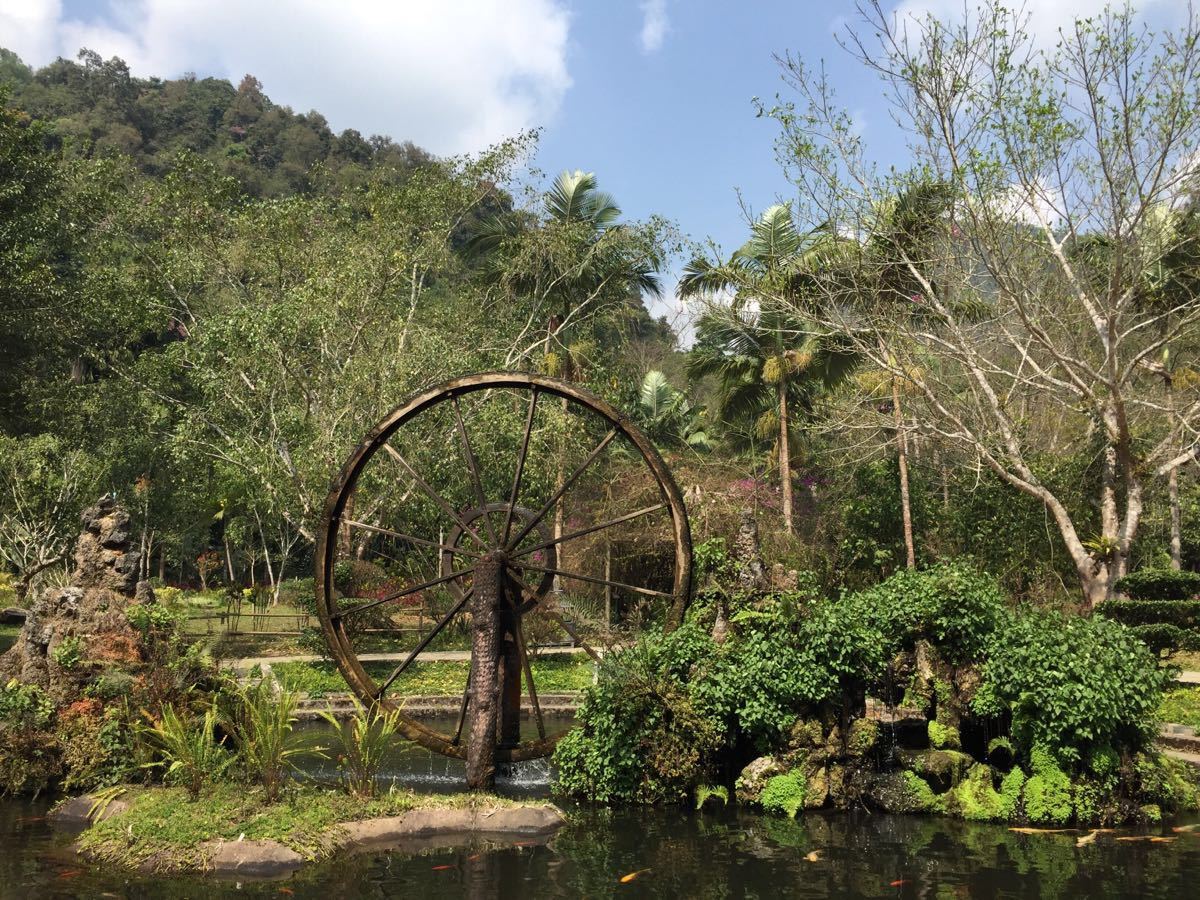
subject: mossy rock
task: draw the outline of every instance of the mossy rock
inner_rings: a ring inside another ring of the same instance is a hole
[[[827,768],[821,767],[806,776],[807,785],[805,803],[805,807],[809,809],[817,809],[824,806],[829,796],[829,780]]]
[[[905,814],[929,811],[934,802],[933,792],[925,781],[911,772],[904,771],[884,774],[875,777],[868,788],[868,798],[873,806],[887,813]]]
[[[1141,799],[1171,812],[1192,811],[1200,808],[1200,790],[1198,790],[1195,770],[1188,764],[1156,752],[1143,752],[1135,757],[1133,763]]]
[[[1002,782],[1000,791],[995,790],[993,769],[985,764],[976,764],[969,771],[966,777],[947,795],[946,802],[947,811],[970,821],[1010,821],[1017,811],[1024,781],[1024,773],[1017,769],[1009,773]]]
[[[876,720],[861,718],[853,721],[849,729],[847,744],[847,752],[852,757],[863,757],[870,753],[875,747],[879,738],[879,726]]]
[[[927,728],[930,746],[937,750],[961,750],[961,737],[957,728],[945,725],[936,721],[929,721]]]
[[[758,803],[762,792],[770,778],[786,773],[786,767],[773,756],[764,756],[756,759],[744,767],[735,783],[735,796],[739,803],[754,804]]]
[[[924,778],[937,793],[946,792],[961,782],[975,762],[971,756],[960,751],[931,749],[916,751],[902,751],[900,755],[903,767]]]
[[[815,748],[823,746],[825,742],[824,731],[820,720],[813,718],[799,720],[793,724],[789,736],[788,748],[794,750]]]

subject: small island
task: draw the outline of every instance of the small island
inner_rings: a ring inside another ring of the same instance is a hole
[[[50,815],[57,824],[86,827],[72,848],[87,861],[157,874],[185,873],[264,878],[288,876],[306,864],[328,859],[337,854],[395,849],[415,851],[484,841],[490,843],[545,842],[567,821],[560,810],[551,804],[478,794],[424,795],[396,789],[369,800],[310,785],[295,785],[270,802],[262,790],[247,790],[244,785],[218,784],[193,801],[184,788],[156,786],[124,787],[65,800]]]

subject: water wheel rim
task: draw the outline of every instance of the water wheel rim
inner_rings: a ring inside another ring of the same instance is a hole
[[[458,377],[420,390],[392,409],[356,446],[333,481],[324,506],[315,557],[315,599],[322,631],[337,668],[355,695],[367,706],[376,704],[376,681],[366,672],[334,610],[336,603],[333,572],[337,554],[337,536],[347,501],[353,493],[359,476],[377,451],[408,422],[438,404],[481,391],[503,389],[534,391],[578,404],[599,417],[637,450],[654,480],[671,522],[675,561],[671,604],[663,626],[669,632],[681,623],[692,594],[692,540],[683,495],[657,448],[627,416],[598,396],[584,388],[547,376],[530,373],[495,371]],[[387,697],[378,702],[386,709],[398,711],[399,729],[407,739],[448,757],[466,759],[466,744],[431,728],[407,712],[396,699]],[[548,757],[568,729],[546,737],[509,746],[497,746],[495,758],[501,764]]]

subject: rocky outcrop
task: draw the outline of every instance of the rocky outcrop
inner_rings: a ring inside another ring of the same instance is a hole
[[[15,644],[0,659],[0,680],[14,678],[45,690],[58,703],[70,702],[79,697],[83,685],[92,679],[93,668],[139,662],[138,636],[129,623],[126,610],[138,594],[142,602],[154,602],[148,583],[138,590],[139,553],[130,546],[130,516],[109,496],[82,513],[82,530],[76,546],[75,565],[71,585],[43,593],[28,610],[22,630]]]

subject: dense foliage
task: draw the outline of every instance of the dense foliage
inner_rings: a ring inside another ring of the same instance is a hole
[[[607,658],[580,712],[582,727],[564,740],[556,753],[559,791],[607,802],[642,802],[681,798],[710,784],[728,782],[757,754],[778,760],[766,768],[752,801],[793,815],[798,804],[840,802],[826,782],[835,777],[833,768],[803,769],[832,753],[843,770],[887,771],[900,764],[914,767],[874,787],[890,810],[928,809],[987,819],[1025,818],[1042,824],[1127,816],[1116,798],[1140,791],[1138,776],[1104,770],[1114,806],[1075,806],[1073,779],[1098,778],[1099,759],[1137,759],[1153,736],[1157,707],[1169,678],[1129,629],[1101,618],[1068,617],[1009,607],[994,580],[960,564],[898,574],[875,587],[830,600],[786,593],[742,597],[732,633],[719,643],[710,636],[713,608],[695,608],[684,626],[669,634],[656,634]],[[928,711],[927,750],[902,751],[899,760],[877,750],[879,728],[864,716],[866,696]],[[963,750],[998,767],[995,792],[990,769]],[[1187,791],[1162,802],[1189,803]],[[739,797],[752,778],[742,773]],[[850,781],[838,790],[866,790]]]

